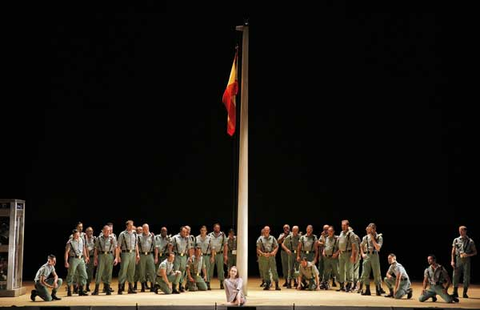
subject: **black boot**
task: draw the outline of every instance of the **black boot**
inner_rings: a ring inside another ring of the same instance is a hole
[[[285,279],[285,283],[281,286],[283,287],[287,287],[288,283],[287,284],[287,279]]]
[[[296,289],[298,285],[296,277],[293,281],[294,281],[294,286]]]
[[[79,285],[75,284],[73,286],[73,294],[78,294],[78,286]]]
[[[137,291],[135,290],[137,290],[137,283],[139,282],[135,281],[133,286],[133,290]]]
[[[223,280],[220,280],[220,289],[224,289],[224,287]]]
[[[180,294],[180,293],[177,289],[175,284],[172,284],[172,294]]]
[[[67,296],[70,296],[68,297],[72,296],[72,290],[70,285],[67,285]]]
[[[293,288],[292,287],[291,283],[292,285],[292,281],[290,278],[287,283],[287,284],[286,288],[289,289]]]
[[[35,298],[38,294],[36,290],[35,289],[31,291],[31,294],[30,299],[33,301],[35,301]]]
[[[263,279],[262,282],[261,281],[260,287],[264,287],[265,286],[265,282]]]
[[[86,284],[86,292],[90,292],[89,284]]]
[[[376,289],[375,287],[376,291],[376,296],[381,296],[381,292],[379,288],[379,285],[376,285]]]
[[[275,281],[275,290],[281,290],[281,289],[279,285],[278,281]]]
[[[99,293],[99,284],[95,284],[95,288],[92,294],[93,295],[98,295]]]
[[[210,283],[211,282],[206,282],[207,286],[207,290],[211,290]]]
[[[128,294],[134,294],[138,293],[134,290],[134,287],[132,283],[129,283]]]
[[[149,288],[148,283],[149,282],[145,281],[145,288],[146,290],[150,290],[150,286]]]
[[[382,294],[386,294],[386,293],[383,289],[381,283],[377,285],[378,287],[379,292]]]
[[[335,291],[345,291],[344,283],[342,282],[340,282],[340,288]]]
[[[181,285],[183,284],[179,284],[179,289],[177,290],[180,290],[178,291],[182,293],[186,291],[185,290],[183,286]]]
[[[52,296],[52,300],[61,300],[61,298],[59,298],[56,294],[57,292],[56,291],[52,291],[51,298]]]
[[[371,295],[370,286],[371,285],[365,285],[365,289],[366,288],[364,292],[361,293],[361,295],[371,296],[369,295]]]
[[[146,283],[144,282],[142,282],[141,285],[141,292],[145,292],[146,287]]]
[[[265,286],[263,290],[269,290],[270,286],[270,281],[266,281],[265,284]]]
[[[337,287],[337,285],[335,279],[336,278],[332,278],[332,287]]]
[[[83,285],[79,285],[79,291],[78,295],[81,296],[88,296],[88,293],[85,292],[84,289]]]
[[[347,283],[345,288],[345,292],[351,292],[351,289],[352,283],[348,282],[350,283]]]
[[[463,292],[463,298],[469,298],[469,296],[467,294],[468,290],[469,289],[464,287]]]
[[[453,293],[452,296],[458,298],[458,287],[454,287],[453,289]]]
[[[413,292],[412,288],[409,288],[407,291],[407,299],[411,299],[413,296]]]
[[[122,284],[118,284],[118,293],[116,294],[121,295],[122,295],[123,291],[123,285]]]
[[[363,286],[363,282],[360,282],[358,286],[357,294],[358,292],[359,294],[362,293]]]
[[[106,295],[111,295],[113,290],[111,288],[109,284],[104,284],[105,292],[106,290]]]
[[[385,297],[389,298],[393,298],[394,297],[393,292],[393,291],[390,287],[389,289],[389,294],[384,296]]]
[[[430,297],[432,298],[432,302],[436,302],[437,301],[437,297],[435,296]]]
[[[151,292],[155,292],[155,284],[152,282],[150,282],[150,289],[149,287],[150,291]]]

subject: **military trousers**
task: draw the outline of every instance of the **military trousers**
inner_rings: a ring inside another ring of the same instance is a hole
[[[86,283],[87,278],[86,267],[85,262],[83,258],[74,257],[70,257],[69,260],[69,265],[67,277],[67,285],[72,285],[74,282],[75,275],[78,269],[79,276],[77,284],[84,286]]]
[[[101,281],[105,284],[111,285],[113,266],[114,257],[112,253],[106,254],[102,253],[98,253],[98,262],[95,280],[95,285],[99,285]]]
[[[35,284],[35,290],[37,291],[37,295],[45,301],[51,301],[52,299],[51,295],[49,292],[48,287],[44,286],[40,281],[36,281]],[[60,277],[59,279],[58,277],[57,282],[58,287],[52,289],[52,294],[55,294],[58,290],[58,288],[62,285],[63,281]],[[49,285],[53,285],[54,283],[54,278],[50,278],[45,280],[45,282]]]
[[[453,300],[452,296],[447,293],[444,289],[442,285],[430,285],[430,286],[425,292],[420,295],[419,300],[421,302],[423,302],[430,298],[434,296],[439,295],[448,303],[452,303],[454,301]]]
[[[400,299],[407,294],[411,286],[411,282],[407,279],[402,279],[400,282],[399,287],[397,291],[394,296],[395,299]],[[389,289],[393,292],[396,284],[396,278],[394,277],[390,278],[384,277],[384,281]]]
[[[264,281],[270,281],[270,271],[274,282],[278,282],[278,276],[276,264],[275,256],[266,257],[264,256],[260,256],[259,259],[259,263],[260,267],[263,271],[262,272]]]
[[[171,294],[172,290],[168,285],[163,279],[161,276],[157,275],[156,280],[156,284],[159,286],[160,290],[166,294]],[[173,287],[176,287],[180,281],[181,277],[182,276],[180,271],[175,271],[174,274],[168,275],[167,277],[169,282],[171,282]]]
[[[138,280],[142,283],[148,281],[154,284],[156,275],[154,260],[154,257],[152,253],[145,255],[141,253],[140,254],[140,260],[138,266],[139,276]]]
[[[340,252],[338,259],[339,257],[339,271],[338,269],[339,274],[338,281],[341,283],[353,283],[353,264],[350,259],[352,252],[350,251]]]
[[[136,262],[136,253],[137,252],[134,251],[130,252],[122,252],[121,255],[121,264],[118,279],[119,284],[123,284],[127,281],[130,283],[134,283],[135,270]]]
[[[453,271],[453,287],[459,287],[460,277],[463,273],[463,288],[466,289],[469,287],[470,281],[470,272],[471,264],[470,257],[464,258],[459,257],[461,256],[456,256],[455,263],[456,263],[455,267]]]

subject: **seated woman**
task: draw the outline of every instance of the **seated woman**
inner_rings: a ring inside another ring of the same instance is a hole
[[[227,301],[229,305],[234,305],[243,306],[246,301],[243,291],[243,279],[239,278],[238,271],[236,266],[232,266],[229,271],[229,277],[224,280],[224,286],[226,294]]]

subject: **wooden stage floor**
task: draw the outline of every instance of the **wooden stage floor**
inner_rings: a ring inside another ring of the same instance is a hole
[[[250,278],[248,283],[249,289],[246,306],[285,306],[294,308],[300,306],[352,307],[386,307],[393,308],[397,307],[414,308],[447,308],[480,309],[480,285],[473,285],[469,290],[469,299],[460,298],[460,304],[447,304],[439,297],[436,303],[429,301],[420,304],[418,300],[421,289],[421,283],[413,283],[414,294],[411,300],[404,299],[398,300],[381,296],[362,296],[356,293],[336,292],[333,287],[328,291],[300,291],[284,288],[280,291],[264,291],[259,286],[260,282],[259,278]],[[65,285],[60,289],[58,295],[63,300],[51,302],[43,302],[38,296],[36,302],[30,301],[30,292],[33,286],[32,282],[23,283],[27,288],[27,294],[17,297],[0,297],[0,307],[20,306],[24,307],[65,306],[69,307],[78,306],[113,306],[117,307],[130,306],[212,306],[213,310],[216,303],[219,308],[226,309],[225,295],[224,291],[219,289],[219,282],[215,280],[212,283],[212,291],[202,292],[187,292],[177,295],[168,295],[149,293],[142,293],[117,295],[117,282],[113,283],[114,292],[110,297],[102,293],[98,296],[88,296],[80,297],[76,295],[67,298]],[[385,284],[383,289],[387,290]]]

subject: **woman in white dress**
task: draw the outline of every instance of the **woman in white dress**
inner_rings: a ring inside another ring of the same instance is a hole
[[[243,279],[239,278],[238,271],[236,266],[232,266],[229,271],[229,277],[224,280],[224,286],[226,294],[227,302],[230,305],[235,305],[242,306],[245,304],[246,300],[245,296],[243,292]]]

